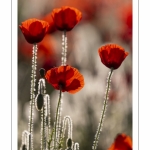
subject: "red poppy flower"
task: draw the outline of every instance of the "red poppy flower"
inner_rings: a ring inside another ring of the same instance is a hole
[[[130,2],[125,5],[121,6],[118,13],[120,18],[117,19],[120,19],[121,23],[122,23],[121,26],[119,34],[124,41],[127,42],[131,42],[132,40],[132,17],[133,19],[132,14],[132,3],[133,2],[129,1]]]
[[[73,94],[77,92],[83,88],[84,84],[84,79],[82,74],[80,74],[80,73],[77,69],[72,67],[68,65],[66,66],[62,66],[53,68],[47,71],[46,75],[45,76],[46,80],[47,78],[48,83],[50,83],[55,89],[60,90],[63,92],[67,91],[68,92]]]
[[[128,136],[125,134],[118,134],[115,139],[114,143],[112,144],[108,150],[132,150],[132,139]]]
[[[72,7],[64,6],[63,7],[56,9],[55,8],[52,12],[52,17],[54,21],[54,23],[57,29],[61,31],[65,31],[64,30],[68,31],[72,30],[77,23],[81,20],[82,16],[81,12],[77,9]]]
[[[104,46],[103,46],[100,48],[99,48],[98,52],[101,59],[101,62],[107,67],[111,69],[111,68],[116,69],[118,68],[126,57],[127,55],[128,57],[128,52],[124,52],[126,51],[120,46],[115,44],[108,44]]]
[[[49,23],[45,21],[40,20],[33,18],[34,19],[29,19],[21,23],[21,25],[19,25],[20,28],[24,36],[28,43],[32,44],[41,42],[48,31],[49,27]]]

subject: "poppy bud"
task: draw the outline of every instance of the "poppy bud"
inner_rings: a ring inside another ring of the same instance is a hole
[[[41,111],[41,110],[43,107],[43,101],[44,103],[43,95],[42,94],[38,94],[36,97],[35,102],[36,109],[39,111]]]
[[[27,147],[24,143],[22,146],[22,150],[27,150]]]
[[[68,138],[66,142],[66,146],[69,148],[73,147],[72,146],[72,139],[70,138]]]
[[[40,76],[43,77],[45,76],[45,70],[46,69],[42,68],[38,71],[40,72]]]

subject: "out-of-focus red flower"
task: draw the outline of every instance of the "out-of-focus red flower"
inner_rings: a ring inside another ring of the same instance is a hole
[[[132,70],[133,69],[129,70],[126,69],[125,73],[125,77],[127,84],[128,88],[131,87],[132,87]]]
[[[76,93],[77,92],[83,88],[84,84],[84,78],[82,74],[80,74],[80,73],[77,69],[72,67],[68,65],[64,66],[62,66],[53,68],[47,71],[46,75],[45,76],[46,79],[55,89],[60,90],[63,92],[67,91],[68,92],[72,94]]]
[[[38,55],[38,60],[42,63],[42,67],[46,70],[49,70],[47,69],[51,68],[57,64],[58,58],[58,54],[56,53],[58,53],[55,48],[54,46],[56,45],[56,41],[55,40],[51,35],[47,34],[42,41],[42,42],[39,43],[38,48],[38,52],[37,57]]]
[[[19,25],[20,28],[24,36],[28,43],[32,44],[41,42],[48,31],[49,29],[49,23],[45,21],[41,20],[40,20],[33,18],[34,19],[29,19],[21,23],[21,25]]]
[[[126,51],[120,46],[116,44],[108,44],[106,45],[105,45],[99,48],[98,51],[99,55],[101,59],[101,62],[107,67],[111,69],[111,68],[116,69],[120,66],[124,59],[128,56],[128,52],[124,52]]]
[[[55,25],[58,30],[63,31],[65,30],[68,31],[72,30],[77,23],[81,20],[82,16],[81,12],[77,9],[73,7],[65,6],[62,7],[57,9],[54,9],[52,12],[52,17]]]
[[[128,2],[130,3],[124,6],[123,4],[122,8],[121,6],[119,11],[118,14],[119,14],[121,23],[122,23],[120,33],[121,38],[126,42],[132,42],[132,2]]]
[[[82,21],[88,21],[93,20],[96,14],[97,8],[100,12],[101,8],[101,0],[94,0],[94,2],[90,0],[82,0],[82,3],[81,0],[55,0],[55,6],[59,8],[59,7],[64,6],[68,6],[73,7],[79,9],[82,13]]]
[[[111,89],[109,93],[109,101],[117,101],[117,92],[116,91]]]
[[[114,143],[112,144],[108,150],[132,150],[132,140],[129,135],[128,137],[127,135],[122,133],[123,134],[118,134],[115,139]]]
[[[49,13],[43,17],[42,20],[43,20],[49,23],[49,26],[48,33],[52,33],[56,31],[56,28],[53,20],[52,17],[51,13]]]
[[[54,45],[56,45],[56,42],[54,38],[49,34],[48,33],[40,43],[38,43],[38,47],[37,58],[38,59],[37,64],[38,66],[44,68],[46,70],[48,70],[54,66],[56,66],[58,60],[58,56],[57,51]],[[24,39],[23,41],[23,37],[21,34],[18,39],[18,57],[19,61],[31,62],[32,56],[33,55],[32,52],[32,45],[27,43],[27,41],[26,43]]]

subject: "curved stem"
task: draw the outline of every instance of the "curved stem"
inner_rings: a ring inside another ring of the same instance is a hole
[[[92,149],[95,150],[96,150],[98,143],[100,133],[102,130],[102,128],[103,124],[106,111],[107,104],[108,98],[108,94],[110,89],[111,77],[113,72],[113,68],[112,68],[109,73],[108,75],[107,82],[106,92],[104,102],[102,111],[100,120],[97,130],[95,137],[95,139],[93,143]]]
[[[30,133],[28,131],[24,130],[22,133],[22,142],[21,149],[27,148],[25,149],[29,150],[30,145],[29,141],[30,143],[29,139],[30,141]]]
[[[71,116],[65,116],[63,120],[62,133],[61,138],[63,139],[65,136],[66,125],[68,122],[68,137],[66,138],[71,138],[72,140],[72,121],[70,117]]]

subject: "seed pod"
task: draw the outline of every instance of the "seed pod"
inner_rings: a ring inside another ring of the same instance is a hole
[[[27,150],[27,147],[24,143],[22,146],[22,150]]]
[[[39,111],[42,111],[40,110],[44,107],[43,106],[44,99],[42,94],[38,94],[36,97],[35,102],[36,109]]]
[[[73,147],[72,146],[72,139],[70,138],[68,138],[66,142],[66,146],[69,148]]]
[[[46,69],[42,68],[38,71],[40,72],[40,76],[44,78],[45,74],[45,70]]]

